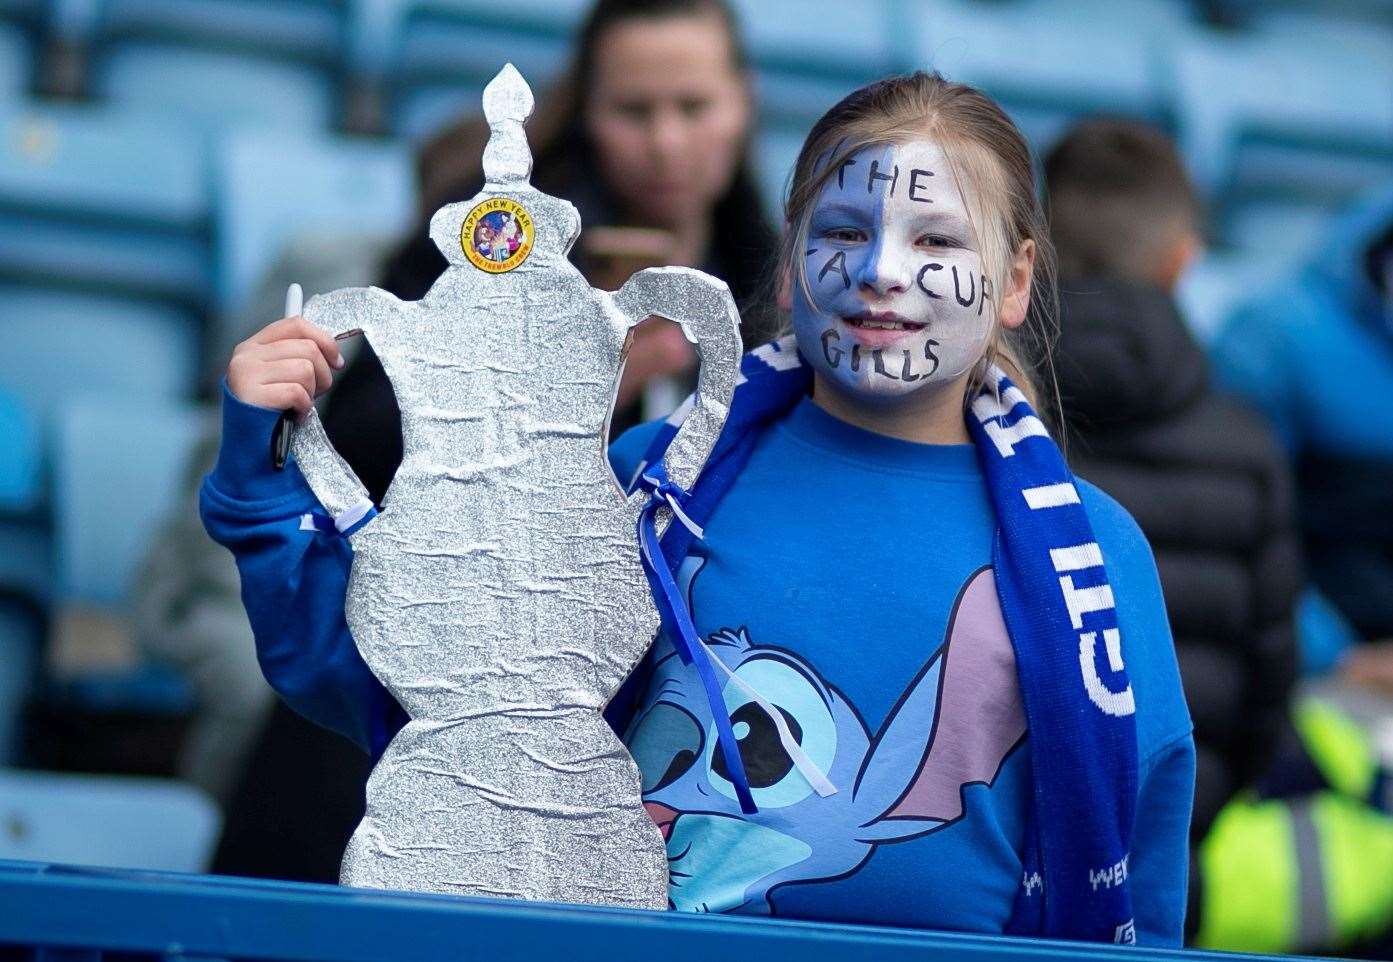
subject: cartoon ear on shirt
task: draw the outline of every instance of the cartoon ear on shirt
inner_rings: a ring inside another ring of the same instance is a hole
[[[963,815],[962,789],[969,784],[992,784],[1006,756],[1025,735],[1025,724],[1011,643],[1001,613],[992,569],[988,565],[973,574],[956,599],[943,646],[906,689],[872,743],[854,787],[856,810],[865,818],[856,835],[868,843],[905,840],[941,826]]]

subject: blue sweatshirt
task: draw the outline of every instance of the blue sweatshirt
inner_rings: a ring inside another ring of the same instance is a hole
[[[850,427],[805,401],[765,434],[680,573],[698,630],[735,679],[724,689],[759,812],[743,816],[714,744],[711,715],[696,680],[662,637],[635,677],[635,701],[616,698],[610,720],[624,735],[642,772],[645,803],[667,837],[674,908],[985,932],[1002,932],[1022,882],[1021,857],[1032,780],[1020,691],[989,568],[994,517],[973,447],[910,444]],[[301,522],[301,515],[321,511],[294,466],[275,474],[265,453],[276,415],[228,399],[224,398],[224,454],[205,484],[202,507],[211,534],[236,552],[262,663],[273,686],[307,717],[347,734],[376,754],[405,716],[358,658],[341,613],[351,553],[345,540]],[[1081,494],[1108,564],[1138,707],[1140,798],[1130,871],[1140,943],[1177,946],[1181,940],[1194,757],[1188,719],[1151,552],[1130,517],[1112,500],[1083,483]],[[787,751],[767,713],[750,703],[753,692],[776,707],[805,757],[830,783],[820,793]],[[657,426],[626,433],[610,450],[617,477],[629,476]]]

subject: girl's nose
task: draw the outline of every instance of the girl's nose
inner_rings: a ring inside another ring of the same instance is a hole
[[[909,280],[903,259],[895,257],[881,245],[876,245],[867,261],[859,279],[859,285],[863,292],[882,297],[903,292],[909,289]]]

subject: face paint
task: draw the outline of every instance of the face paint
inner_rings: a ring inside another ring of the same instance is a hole
[[[939,146],[929,140],[900,145],[867,148],[847,159],[821,192],[812,212],[804,265],[811,302],[800,284],[794,283],[793,325],[802,354],[823,377],[854,398],[875,403],[897,402],[927,387],[960,377],[982,357],[996,314],[996,296],[986,276],[966,205]]]

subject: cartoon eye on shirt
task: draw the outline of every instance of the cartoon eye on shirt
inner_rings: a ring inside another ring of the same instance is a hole
[[[980,697],[982,671],[1014,670],[989,567],[969,580],[958,598],[945,642],[913,679],[878,732],[872,734],[853,705],[794,652],[754,643],[744,629],[718,631],[705,640],[711,652],[733,673],[723,692],[758,814],[743,815],[720,750],[710,710],[691,672],[665,640],[657,658],[649,692],[624,738],[641,771],[644,802],[666,839],[671,873],[669,897],[674,909],[771,912],[770,895],[780,885],[834,879],[856,871],[877,845],[917,838],[961,817],[963,785],[991,782],[1005,757],[1024,735],[1024,716],[1008,711],[990,731],[967,731],[965,700]],[[751,691],[775,708],[802,753],[838,790],[820,795],[786,749],[776,724]],[[691,559],[680,573],[689,590],[702,560]],[[977,680],[954,688],[952,677]]]

